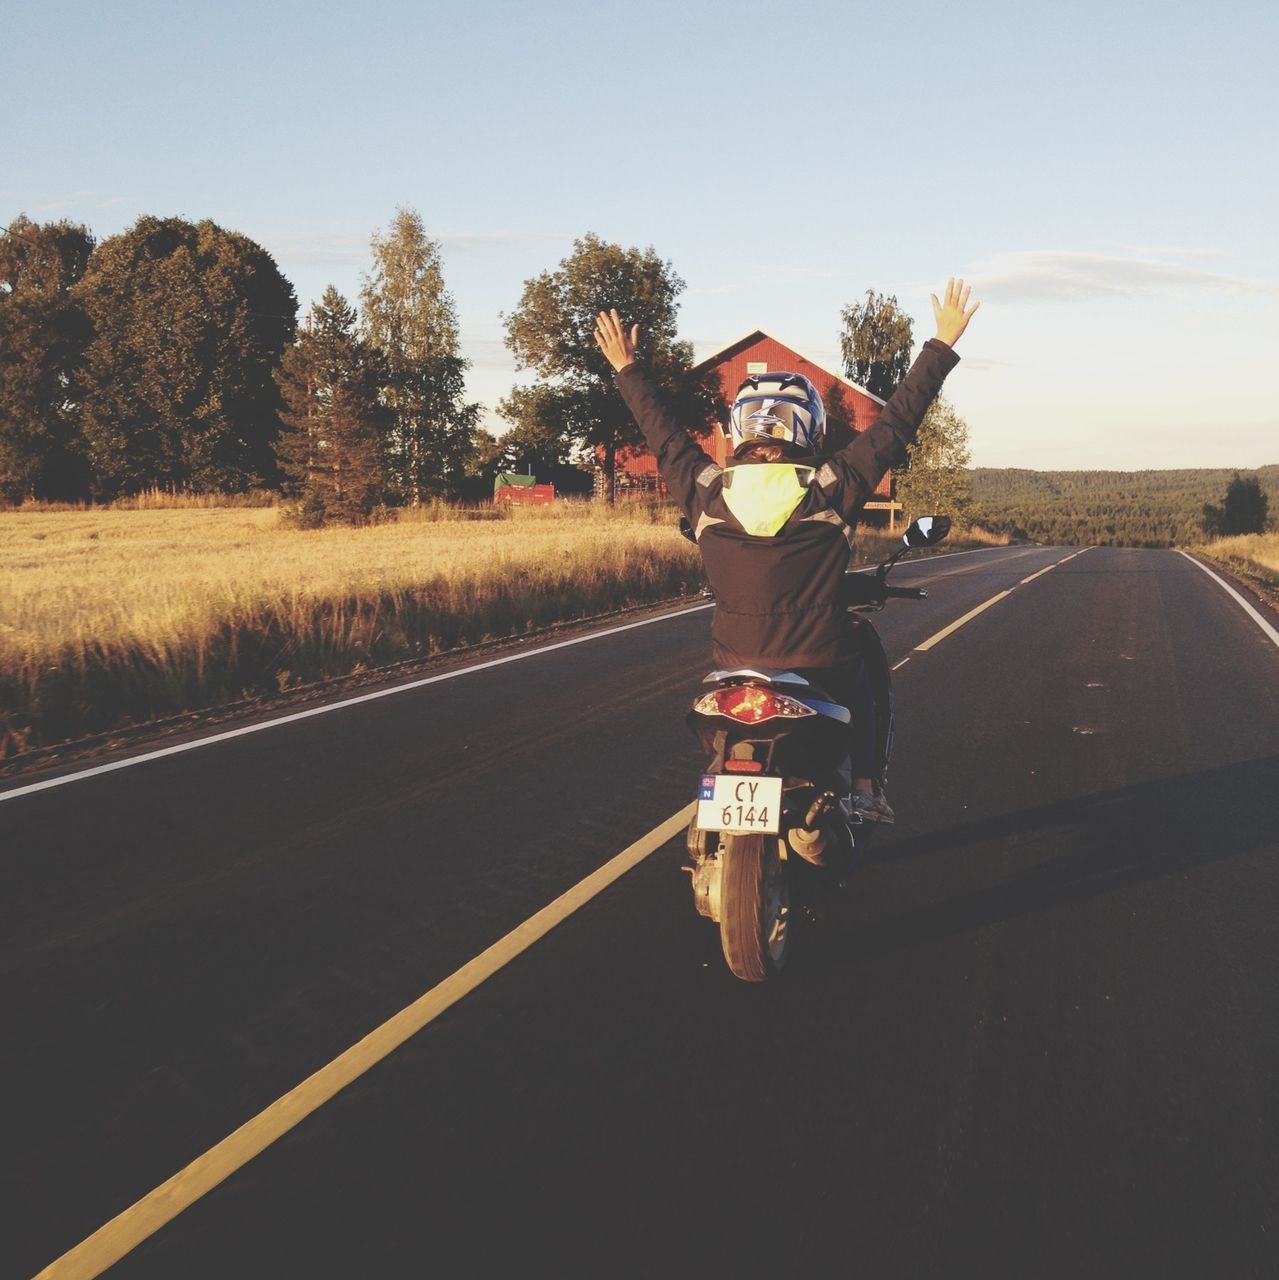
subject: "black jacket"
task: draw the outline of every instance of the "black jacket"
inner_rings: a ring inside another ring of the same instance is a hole
[[[643,369],[633,363],[617,374],[618,385],[671,492],[692,523],[717,603],[712,630],[715,660],[719,666],[833,667],[850,656],[850,639],[840,589],[849,564],[854,527],[864,505],[887,470],[902,463],[925,412],[958,359],[949,345],[930,339],[874,424],[828,460],[812,465],[746,463],[720,468],[676,421]]]

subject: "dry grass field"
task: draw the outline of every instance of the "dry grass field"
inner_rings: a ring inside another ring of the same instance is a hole
[[[413,519],[362,529],[293,530],[283,526],[276,508],[0,512],[0,755],[297,685],[700,589],[702,582],[696,550],[675,534],[669,516],[644,508],[564,507],[522,511],[505,520]]]
[[[1244,535],[1220,539],[1191,549],[1216,560],[1239,572],[1257,579],[1273,590],[1279,586],[1279,533]]]
[[[302,531],[286,527],[276,507],[178,507],[0,511],[0,758],[44,745],[285,690],[319,680],[700,590],[703,581],[697,549],[676,534],[672,508],[638,505],[559,504],[545,509],[515,509],[501,519],[476,518],[496,512],[427,509],[381,526]],[[863,556],[874,560],[891,540],[868,534]]]

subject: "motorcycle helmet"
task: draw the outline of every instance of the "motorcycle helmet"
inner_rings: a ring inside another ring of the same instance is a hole
[[[756,442],[779,442],[791,447],[788,452],[812,455],[820,450],[824,438],[825,412],[821,397],[811,381],[802,375],[785,372],[773,372],[748,376],[739,387],[731,410],[730,425],[732,451],[735,455]]]

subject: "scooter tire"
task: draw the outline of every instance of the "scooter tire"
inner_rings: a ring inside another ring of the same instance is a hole
[[[720,928],[722,949],[730,971],[743,981],[762,982],[778,975],[784,967],[790,953],[792,918],[787,868],[779,855],[776,837],[751,834],[727,834],[721,846]]]

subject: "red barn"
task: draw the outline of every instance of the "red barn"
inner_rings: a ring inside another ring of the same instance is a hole
[[[696,370],[711,369],[717,377],[726,406],[731,404],[740,383],[751,374],[782,371],[802,374],[816,386],[827,409],[827,442],[837,447],[873,423],[885,402],[864,388],[826,370],[760,330],[755,330],[698,363]],[[617,459],[618,494],[640,491],[666,493],[651,453],[641,450],[619,452]],[[885,476],[865,510],[871,514],[869,522],[886,522],[891,530],[902,507],[896,502],[892,474]],[[703,445],[722,466],[728,454],[728,421],[726,416]]]

